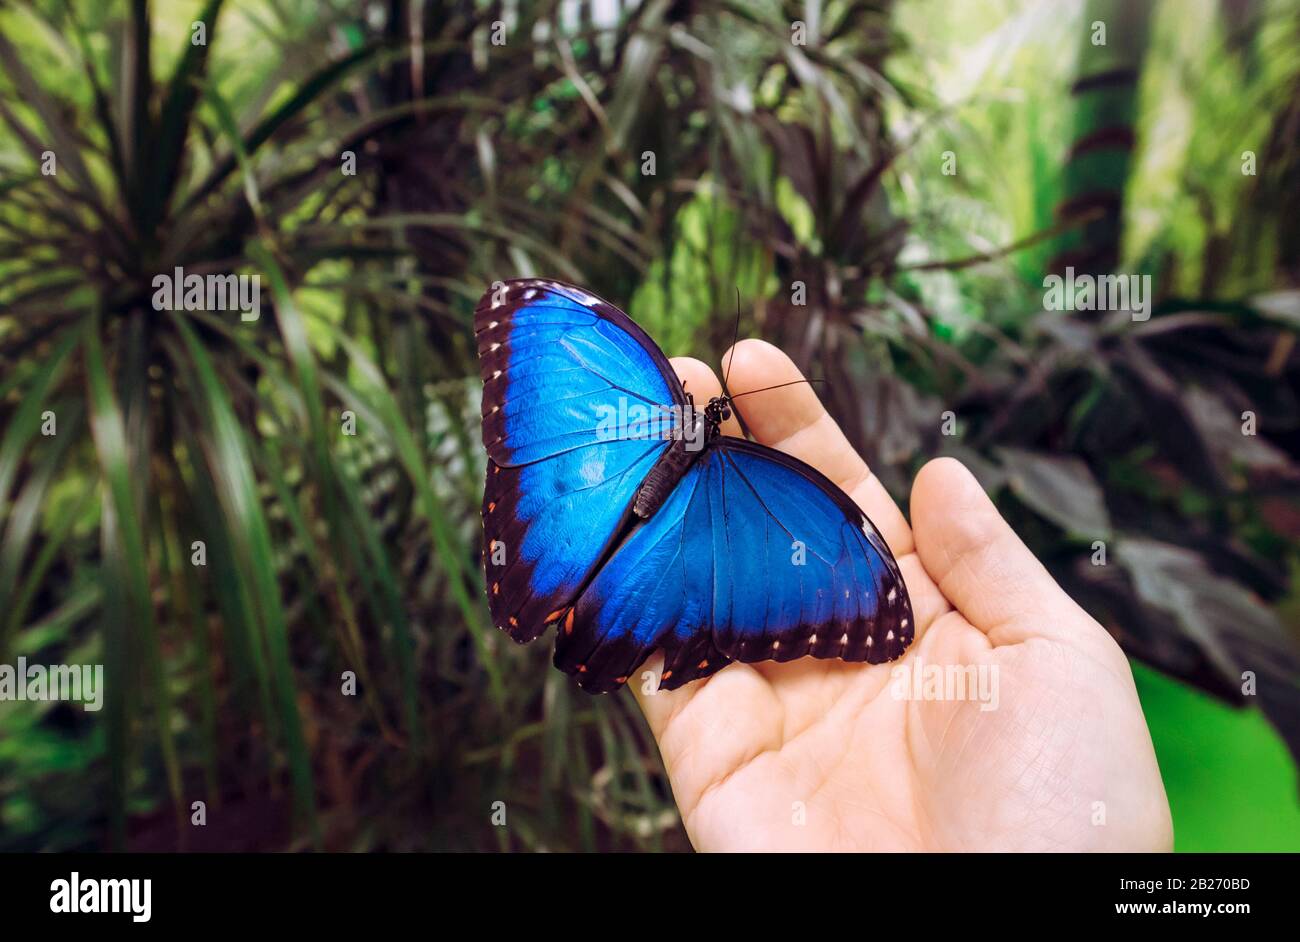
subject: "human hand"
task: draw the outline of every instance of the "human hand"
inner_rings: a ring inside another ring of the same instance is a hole
[[[895,554],[912,600],[917,638],[902,659],[879,666],[809,658],[788,662],[733,663],[713,676],[674,691],[644,692],[632,685],[660,749],[687,832],[697,850],[986,851],[1170,850],[1172,827],[1164,789],[1127,660],[1111,636],[1064,592],[1002,518],[971,474],[952,458],[932,461],[918,473],[911,496],[912,527],[824,409],[808,384],[747,395],[736,403],[754,437],[817,468],[850,495],[876,525]],[[975,699],[899,698],[892,671],[923,665],[976,665],[997,679],[996,709]],[[735,346],[729,384],[734,395],[803,378],[780,349],[749,339]],[[699,402],[720,393],[720,384],[707,364],[679,357],[672,364]],[[646,664],[658,674],[661,657]],[[727,434],[741,434],[732,418]]]

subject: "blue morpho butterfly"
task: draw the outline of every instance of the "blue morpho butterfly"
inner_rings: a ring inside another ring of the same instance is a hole
[[[895,560],[881,536],[848,495],[812,467],[771,448],[719,431],[732,406],[726,394],[697,411],[662,351],[625,313],[583,289],[553,281],[528,279],[497,283],[475,309],[475,331],[483,381],[482,432],[488,460],[483,508],[485,575],[493,622],[518,642],[529,642],[555,624],[558,630],[554,662],[592,693],[615,690],[659,647],[666,657],[659,687],[669,689],[712,674],[733,661],[786,661],[805,656],[877,663],[899,658],[914,637],[910,600]]]

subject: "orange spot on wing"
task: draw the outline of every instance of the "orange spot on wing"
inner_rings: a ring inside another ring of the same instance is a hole
[[[579,665],[578,670],[579,673],[583,673],[587,672],[587,668],[585,664],[583,665]]]
[[[510,625],[513,627],[517,627],[519,623],[517,618],[513,616],[508,619]]]
[[[493,583],[492,591],[494,595],[498,595],[500,586],[499,587],[499,582]]]
[[[496,504],[495,502],[490,502],[488,506],[488,511],[490,512],[494,511]]]
[[[564,614],[566,610],[565,609],[562,609],[551,612],[544,620],[544,624],[550,624],[560,619]]]
[[[616,678],[616,683],[621,684],[625,683],[627,681],[628,677],[626,675]]]
[[[661,680],[666,680],[671,677],[673,672],[670,670],[665,672],[662,676]]]
[[[571,634],[573,629],[575,613],[575,608],[570,608],[564,623],[564,629],[566,634]]]
[[[698,665],[698,669],[704,669],[708,667],[708,660],[704,658]]]

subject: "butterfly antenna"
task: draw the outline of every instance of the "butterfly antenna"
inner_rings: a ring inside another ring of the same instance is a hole
[[[803,384],[826,383],[825,379],[802,379],[798,380],[747,391],[729,397],[733,400],[746,395],[782,388],[790,386]]]
[[[735,325],[733,333],[733,343],[730,349],[731,356],[729,358],[723,380],[723,389],[724,393],[729,394],[729,388],[728,383],[730,370],[734,359],[734,353],[736,344],[738,340],[740,321],[740,295],[738,286],[736,286],[736,316]]]

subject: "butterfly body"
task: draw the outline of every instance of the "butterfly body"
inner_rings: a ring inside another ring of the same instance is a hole
[[[725,396],[712,398],[704,410],[695,410],[693,398],[687,393],[687,406],[682,412],[679,434],[674,434],[670,444],[653,466],[637,493],[633,506],[634,515],[648,520],[661,505],[691,467],[701,456],[702,450],[713,444],[721,435],[721,422],[730,417],[730,398]]]
[[[617,689],[657,647],[666,657],[660,684],[667,689],[711,674],[732,661],[789,660],[803,655],[878,663],[901,655],[914,631],[906,589],[884,540],[847,495],[814,469],[773,449],[721,432],[732,407],[730,395],[715,397],[698,410],[659,348],[627,315],[581,288],[546,280],[518,280],[494,286],[476,309],[475,326],[484,385],[483,440],[489,457],[483,509],[485,573],[493,622],[519,642],[532,641],[553,624],[557,630],[555,663],[592,693]]]

